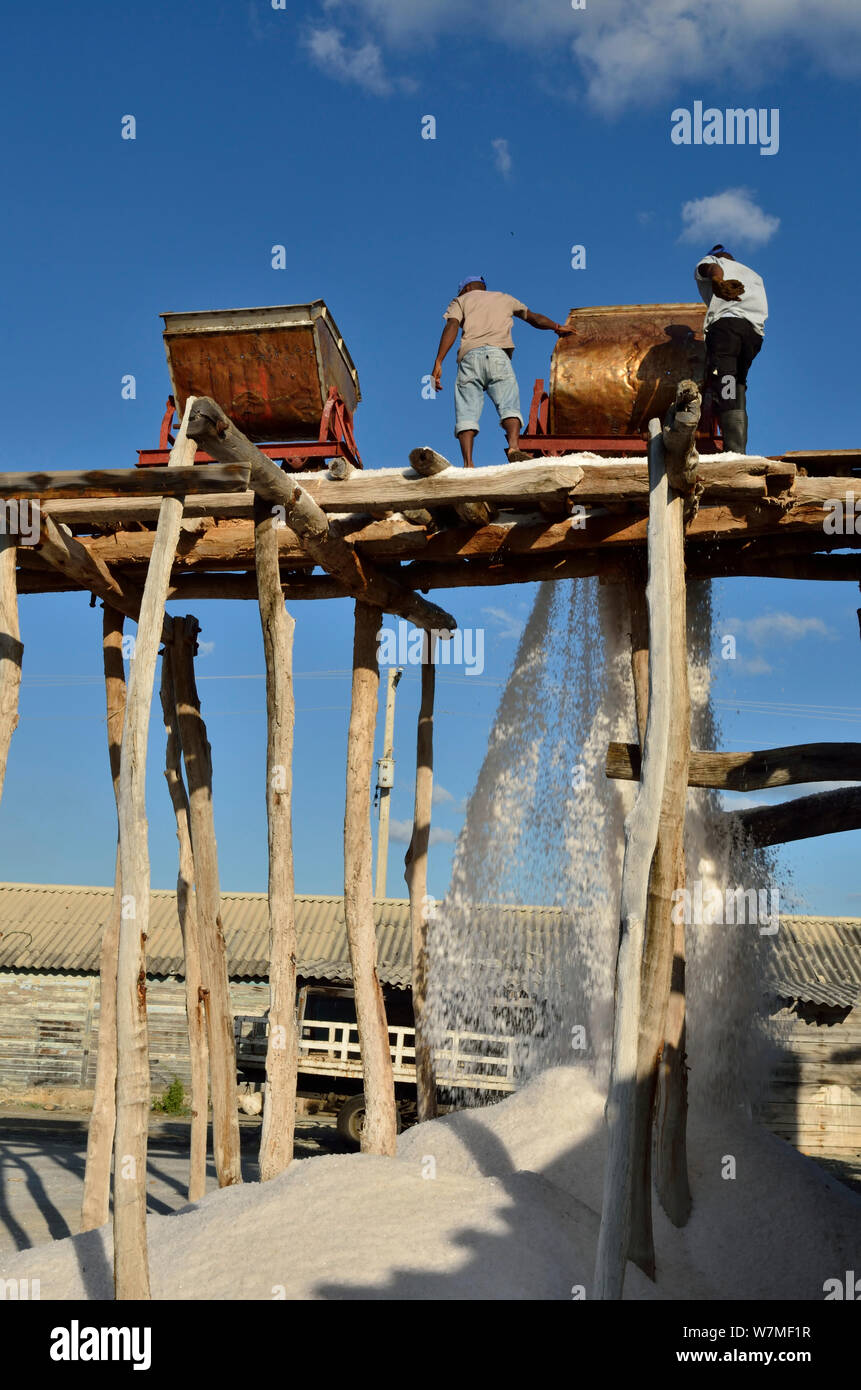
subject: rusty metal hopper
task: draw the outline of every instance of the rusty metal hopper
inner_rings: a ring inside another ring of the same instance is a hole
[[[549,397],[549,431],[550,435],[606,438],[640,436],[646,431],[650,417],[663,418],[673,400],[677,382],[686,378],[702,381],[705,356],[703,325],[706,310],[704,304],[672,304],[588,307],[571,310],[566,323],[575,330],[574,335],[558,340],[552,359]]]
[[[164,341],[173,392],[180,417],[188,395],[206,395],[214,399],[244,433],[257,442],[316,439],[330,388],[334,387],[351,412],[361,398],[357,372],[340,332],[323,300],[307,304],[243,309],[164,314]]]

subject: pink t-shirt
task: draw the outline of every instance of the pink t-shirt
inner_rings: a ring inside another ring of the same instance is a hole
[[[511,332],[513,315],[523,317],[527,311],[527,306],[511,295],[501,292],[482,290],[474,290],[463,293],[451,301],[444,314],[444,318],[462,324],[462,334],[457,356],[458,361],[469,351],[476,347],[487,346],[500,347],[511,355],[514,348]]]

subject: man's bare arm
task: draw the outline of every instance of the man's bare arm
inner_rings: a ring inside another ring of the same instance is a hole
[[[525,313],[516,315],[537,329],[554,331],[559,336],[568,336],[572,334],[573,330],[556,322],[545,316],[527,309]]]
[[[718,262],[704,262],[699,265],[696,272],[697,276],[715,281],[721,281],[725,278],[723,268]]]
[[[442,390],[441,375],[442,362],[457,339],[459,324],[456,319],[447,318],[441,336],[432,373],[433,388],[437,391]]]

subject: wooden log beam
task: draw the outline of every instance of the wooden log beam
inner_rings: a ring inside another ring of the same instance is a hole
[[[150,1294],[146,1226],[146,1170],[150,1084],[146,998],[146,948],[150,903],[150,874],[146,812],[146,760],[150,714],[157,653],[165,622],[166,593],[182,520],[182,500],[167,496],[162,502],[139,613],[121,747],[119,786],[119,841],[123,902],[117,965],[117,1058],[114,1187],[114,1287],[117,1300],[149,1299]],[[190,397],[170,456],[172,466],[193,465],[195,445],[188,437],[188,421],[195,401]]]
[[[236,1061],[226,948],[221,915],[217,847],[213,817],[211,751],[202,715],[193,666],[199,625],[193,616],[174,620],[172,638],[166,649],[170,664],[179,733],[187,779],[190,823],[208,1041],[212,1106],[213,1153],[220,1187],[241,1183],[238,1113],[236,1097]]]
[[[377,971],[377,948],[374,915],[370,811],[372,772],[379,678],[377,655],[378,610],[367,603],[356,602],[351,709],[348,736],[344,839],[344,907],[363,1069],[366,1110],[361,1140],[362,1153],[394,1155],[396,1151],[396,1114],[393,1072],[383,998]]]
[[[412,998],[415,1026],[415,1059],[418,1117],[420,1122],[435,1118],[437,1112],[435,1072],[433,1050],[428,1039],[426,1014],[428,983],[428,936],[430,908],[427,892],[427,874],[433,786],[433,733],[435,682],[435,636],[426,634],[423,643],[421,678],[421,695],[417,732],[416,777],[412,836],[405,857],[405,877],[409,893],[412,952]]]
[[[162,659],[160,696],[166,735],[165,777],[175,817],[178,846],[177,909],[183,947],[185,999],[191,1075],[191,1114],[189,1168],[187,1193],[189,1202],[195,1202],[205,1195],[208,1115],[208,1051],[206,1031],[205,997],[199,924],[194,889],[194,863],[190,824],[190,806],[182,771],[182,753],[170,658],[166,653]]]
[[[671,703],[670,583],[667,515],[668,487],[659,422],[650,422],[649,464],[651,485],[648,542],[649,572],[647,599],[649,618],[649,701],[642,779],[635,804],[625,823],[625,846],[622,877],[620,937],[616,969],[615,1018],[610,1088],[607,1106],[608,1148],[594,1282],[594,1296],[603,1300],[621,1300],[630,1234],[633,1148],[640,1022],[641,975],[650,870],[657,840],[667,768]]]
[[[350,546],[331,531],[325,515],[299,483],[295,475],[289,477],[256,448],[232,423],[218,405],[206,397],[196,402],[190,426],[192,437],[222,462],[242,462],[250,465],[252,487],[256,494],[272,505],[283,508],[285,523],[290,526],[313,561],[342,582],[358,599],[413,621],[418,627],[449,633],[457,626],[454,619],[435,605],[379,574]]]
[[[725,813],[721,820],[731,834],[737,834],[746,838],[755,846],[768,846],[861,828],[861,786],[835,790],[793,799],[774,806],[763,806]]]
[[[142,599],[141,588],[133,581],[114,576],[103,559],[70,534],[67,529],[61,529],[49,514],[43,513],[40,520],[39,556],[79,587],[97,595],[114,608],[137,621]],[[156,533],[148,533],[146,565],[154,551]]]
[[[103,929],[100,951],[98,1040],[93,1102],[89,1124],[80,1227],[82,1232],[105,1225],[110,1215],[111,1168],[116,1118],[117,1030],[117,967],[122,905],[122,880],[118,835],[114,890],[110,913]],[[102,641],[109,762],[117,811],[119,816],[119,786],[121,749],[126,701],[126,685],[122,651],[124,615],[105,603],[103,610],[103,634]]]
[[[688,785],[743,792],[808,782],[861,780],[861,743],[816,743],[778,747],[771,749],[732,753],[691,750]],[[639,780],[641,764],[639,748],[633,744],[610,743],[605,768],[607,778],[634,781]]]
[[[515,555],[546,555],[642,546],[646,536],[646,519],[637,515],[598,510],[556,522],[531,516],[496,521],[480,528],[442,527],[432,535],[396,516],[382,521],[354,515],[327,526],[327,535],[338,545],[345,545],[360,566],[368,556],[375,561],[390,559],[440,561],[467,557],[506,560]],[[685,532],[692,561],[697,559],[692,547],[707,545],[714,551],[713,566],[718,567],[722,557],[715,544],[746,541],[767,547],[755,559],[777,552],[772,548],[789,540],[810,551],[836,549],[823,529],[829,511],[819,502],[784,511],[758,501],[752,504],[701,506]],[[185,538],[177,568],[225,566],[249,569],[253,567],[253,525],[247,521],[226,521]],[[80,539],[78,543],[109,566],[145,565],[153,541],[149,532],[118,532],[110,536]],[[309,566],[318,561],[288,526],[279,530],[280,561]],[[839,548],[851,548],[861,537],[838,537]],[[295,486],[294,478],[281,474],[287,487]],[[709,566],[698,564],[698,574]],[[340,573],[336,577],[350,587]]]
[[[212,492],[246,490],[250,470],[243,464],[213,465],[118,469],[75,471],[0,473],[0,499],[26,497],[46,501],[50,499],[97,498],[157,495],[159,501],[162,496],[183,497],[188,494],[206,494]]]
[[[294,893],[294,866],[291,813],[294,706],[292,670],[294,621],[286,611],[280,585],[276,528],[270,507],[258,500],[255,532],[257,563],[256,573],[266,675],[267,736],[266,799],[268,838],[269,1004],[265,1099],[259,1157],[261,1182],[275,1177],[289,1165],[293,1157],[299,1044],[296,1017],[296,968],[297,946]]]

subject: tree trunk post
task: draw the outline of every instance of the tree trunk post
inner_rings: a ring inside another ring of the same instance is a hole
[[[651,487],[648,532],[649,580],[647,590],[649,625],[649,697],[642,776],[635,803],[625,823],[625,848],[622,875],[620,936],[617,962],[613,1051],[607,1113],[608,1148],[595,1273],[595,1296],[604,1300],[619,1300],[622,1294],[630,1238],[641,1004],[641,982],[650,871],[657,841],[667,767],[671,697],[670,608],[673,596],[669,567],[668,524],[668,486],[659,421],[650,422],[649,469]]]
[[[4,533],[0,538],[0,797],[2,797],[10,743],[18,722],[18,705],[22,666],[23,648],[20,638],[16,573],[16,558],[17,550],[14,537]]]
[[[267,723],[266,799],[268,832],[268,896],[270,953],[269,980],[270,994],[265,1096],[259,1158],[261,1182],[277,1176],[293,1160],[298,1060],[298,1033],[296,1017],[296,941],[292,825],[292,772],[294,721],[292,662],[294,620],[286,611],[280,583],[276,524],[271,505],[255,498],[255,542],[258,597],[266,671]]]
[[[123,895],[117,970],[117,1062],[114,1185],[114,1279],[117,1300],[147,1299],[150,1295],[146,1226],[146,1165],[150,1087],[146,1001],[146,942],[149,920],[150,875],[145,797],[147,742],[157,655],[165,623],[165,601],[181,528],[183,501],[171,496],[162,500],[141,604],[130,674],[120,762],[119,835]],[[171,464],[193,463],[196,445],[187,437],[188,420],[195,401],[189,398],[171,455]]]
[[[122,887],[119,845],[118,840],[114,892],[110,914],[103,931],[100,953],[99,1028],[93,1105],[89,1125],[81,1220],[81,1231],[98,1228],[108,1221],[110,1210],[111,1166],[116,1118],[117,1034],[116,1004],[119,937],[122,908]],[[119,772],[126,699],[126,687],[122,645],[125,616],[105,603],[103,610],[103,659],[105,682],[109,759],[116,805],[119,813]]]
[[[413,1004],[415,1027],[415,1058],[418,1114],[419,1122],[436,1117],[436,1084],[433,1052],[428,1041],[426,1025],[426,1006],[428,983],[428,926],[430,914],[427,887],[428,854],[433,790],[433,733],[435,682],[435,636],[424,633],[421,674],[421,701],[418,719],[415,798],[413,832],[405,858],[405,874],[409,895],[412,946]]]
[[[193,616],[173,620],[173,640],[168,648],[179,733],[187,778],[190,826],[194,865],[195,899],[200,942],[207,1026],[212,1104],[213,1150],[219,1186],[224,1187],[241,1182],[235,1051],[227,958],[220,907],[217,849],[213,813],[211,752],[201,711],[194,673],[194,661],[199,625]]]
[[[396,1152],[396,1115],[393,1072],[383,996],[377,973],[377,952],[374,913],[371,821],[371,783],[379,676],[377,650],[380,610],[359,600],[355,606],[355,624],[351,710],[348,737],[344,837],[345,884],[344,907],[353,978],[358,1030],[362,1057],[366,1110],[361,1146],[364,1153],[392,1155]]]
[[[208,1054],[200,937],[194,890],[194,864],[190,827],[189,801],[182,773],[182,756],[169,654],[165,652],[162,659],[160,695],[166,734],[166,756],[165,777],[175,815],[178,846],[177,907],[183,945],[186,1008],[191,1074],[191,1121],[188,1196],[189,1202],[194,1202],[205,1196],[208,1110]]]

